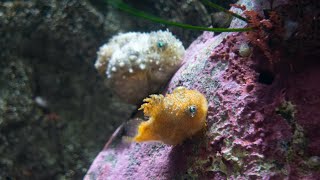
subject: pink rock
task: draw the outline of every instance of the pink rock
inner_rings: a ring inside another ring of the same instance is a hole
[[[187,48],[183,64],[169,83],[167,91],[170,92],[178,86],[184,86],[191,89],[196,89],[205,95],[209,103],[207,122],[208,126],[206,135],[188,140],[182,144],[174,147],[157,143],[133,143],[126,147],[119,145],[114,148],[104,149],[96,158],[84,179],[282,179],[286,177],[296,179],[317,179],[320,175],[319,170],[320,140],[320,64],[314,61],[316,57],[310,59],[301,66],[296,61],[296,57],[291,57],[293,61],[286,61],[285,65],[275,71],[264,65],[270,63],[259,49],[255,47],[250,57],[242,57],[237,54],[241,43],[248,43],[244,33],[223,33],[217,36],[212,33],[206,32]],[[296,67],[298,71],[286,68],[291,65]],[[232,24],[242,24],[236,22]],[[258,9],[262,9],[260,5]]]

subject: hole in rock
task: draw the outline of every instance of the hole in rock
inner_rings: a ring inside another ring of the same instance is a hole
[[[274,79],[274,77],[273,73],[272,73],[268,71],[262,71],[259,75],[258,82],[264,84],[271,85]]]

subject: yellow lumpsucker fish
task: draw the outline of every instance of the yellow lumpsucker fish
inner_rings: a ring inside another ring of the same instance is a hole
[[[152,95],[148,98],[144,99],[145,103],[141,106],[139,110],[143,110],[145,116],[149,116],[149,120],[141,123],[138,127],[138,131],[136,135],[132,140],[136,142],[153,141],[160,141],[166,144],[171,145],[176,145],[182,143],[186,139],[190,137],[198,132],[206,126],[206,119],[208,107],[208,104],[205,96],[196,90],[190,90],[184,87],[178,87],[171,93],[173,94],[168,94],[164,97],[163,95]]]

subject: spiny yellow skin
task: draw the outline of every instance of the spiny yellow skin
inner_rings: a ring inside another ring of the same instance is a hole
[[[132,139],[137,142],[152,141],[160,141],[166,144],[172,145],[176,145],[182,143],[185,139],[190,137],[205,127],[206,123],[206,117],[208,108],[208,104],[206,99],[204,95],[199,92],[195,90],[190,90],[183,87],[178,87],[171,93],[173,94],[168,94],[164,97],[163,95],[152,95],[148,98],[144,99],[144,104],[138,109],[144,111],[145,116],[149,116],[149,120],[140,124],[138,128],[138,134]]]

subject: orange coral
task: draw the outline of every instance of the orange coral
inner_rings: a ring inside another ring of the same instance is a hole
[[[160,141],[166,144],[172,145],[176,145],[182,142],[196,133],[205,127],[206,122],[206,118],[208,107],[207,101],[203,94],[195,90],[190,90],[183,87],[179,87],[174,90],[172,94],[169,94],[164,97],[163,95],[152,95],[148,98],[144,99],[145,104],[142,105],[139,110],[143,110],[145,115],[150,117],[148,121],[141,123],[138,128],[138,134],[134,137],[134,141],[138,142],[149,141]]]

